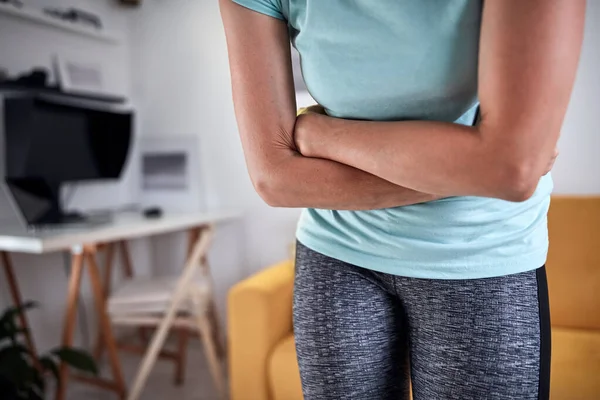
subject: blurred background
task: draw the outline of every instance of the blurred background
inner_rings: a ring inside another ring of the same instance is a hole
[[[215,234],[208,258],[212,277],[212,300],[216,306],[210,321],[221,325],[223,342],[228,324],[226,297],[231,287],[269,266],[288,259],[300,210],[269,208],[255,192],[247,174],[233,110],[225,37],[216,0],[0,0],[0,98],[4,103],[4,137],[0,149],[1,173],[12,182],[5,185],[0,202],[0,248],[10,259],[21,299],[38,301],[40,306],[27,313],[35,347],[40,354],[65,342],[65,327],[70,281],[74,266],[72,256],[84,245],[93,245],[102,275],[109,248],[125,239],[135,277],[180,276],[186,253],[186,232],[194,228],[169,217],[172,213],[187,215],[202,229],[207,222],[215,225]],[[600,194],[600,135],[599,130],[600,72],[600,2],[588,1],[584,44],[578,75],[559,144],[560,154],[553,171],[556,195],[594,198]],[[180,336],[168,335],[167,345],[189,346],[187,377],[181,386],[172,384],[172,363],[160,359],[153,368],[141,398],[153,399],[175,394],[186,399],[218,399],[218,389],[199,340],[182,345]],[[92,353],[101,327],[98,322],[94,286],[84,272],[72,344]],[[119,389],[111,391],[73,379],[66,390],[66,398],[124,398]],[[48,202],[61,200],[61,215],[77,226],[65,230],[39,218],[39,197]],[[63,137],[47,137],[72,128],[70,117],[86,120],[85,143]],[[132,384],[145,347],[134,355],[120,355],[127,384]],[[0,311],[14,303],[14,285],[0,273]],[[91,220],[116,213],[127,213],[142,216],[110,231],[111,223]],[[298,106],[313,104],[299,74],[299,58],[295,56]],[[126,260],[115,255],[111,287],[122,283],[121,270],[127,271]],[[249,389],[240,399],[276,398],[274,389],[265,389],[269,398]],[[38,167],[50,176],[43,183],[29,181]],[[111,376],[110,357],[99,362],[103,375]],[[109,129],[113,135],[98,142],[98,130]],[[115,331],[118,338],[132,336],[131,330]],[[94,157],[93,166],[79,158]],[[167,227],[154,225],[162,218]],[[596,235],[591,243],[600,244]],[[596,274],[595,288],[600,289]]]

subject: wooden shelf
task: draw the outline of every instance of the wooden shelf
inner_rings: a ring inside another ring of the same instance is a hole
[[[0,15],[5,15],[29,21],[30,22],[42,25],[83,36],[103,42],[115,44],[119,43],[119,40],[114,36],[102,31],[97,31],[92,28],[77,25],[67,21],[62,21],[56,18],[44,14],[42,10],[32,9],[25,6],[18,8],[10,4],[0,4]]]

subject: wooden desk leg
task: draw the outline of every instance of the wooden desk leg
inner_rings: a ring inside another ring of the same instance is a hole
[[[174,381],[175,385],[182,385],[185,379],[185,375],[187,359],[187,351],[190,334],[191,334],[187,327],[178,330],[178,336],[177,351],[176,353],[177,357],[175,362],[176,364]]]
[[[114,243],[109,243],[105,245],[106,249],[104,268],[104,278],[103,282],[104,288],[103,293],[104,291],[104,297],[107,298],[110,292],[111,285],[112,279],[112,275],[114,252]]]
[[[8,253],[1,251],[0,255],[9,289],[12,299],[13,305],[16,307],[20,307],[24,304],[22,298],[14,272],[12,262]],[[31,333],[31,332],[25,312],[19,312],[18,317],[21,327],[21,328],[25,330],[24,334],[27,347],[35,363],[39,368],[39,362],[37,353]]]
[[[226,398],[225,393],[225,381],[223,375],[223,369],[217,353],[217,346],[213,339],[214,337],[211,326],[212,323],[204,316],[199,316],[197,319],[198,328],[200,333],[206,358],[208,362],[210,371],[218,393],[219,399],[223,400]]]
[[[186,327],[178,330],[177,356],[174,380],[175,385],[180,385],[184,383],[187,358],[187,352],[188,344],[191,333]],[[187,249],[186,257],[190,257],[192,253],[194,246],[198,239],[201,233],[201,228],[197,227],[188,230]]]
[[[119,245],[121,252],[122,259],[125,276],[128,278],[132,278],[134,274],[133,271],[131,259],[128,249],[127,243],[125,240],[121,240],[120,242],[119,240]]]
[[[215,345],[218,357],[221,359],[225,359],[227,355],[227,350],[225,344],[225,337],[222,331],[214,297],[212,297],[208,306],[207,313],[207,318],[213,328],[212,332],[214,337],[213,336],[213,341]]]
[[[138,400],[141,394],[153,366],[171,327],[181,303],[185,298],[189,296],[189,286],[192,279],[198,268],[198,264],[208,249],[212,235],[212,228],[207,228],[202,234],[196,242],[176,285],[168,308],[162,320],[153,336],[151,343],[143,359],[128,396],[128,400]]]
[[[116,344],[112,331],[111,323],[107,312],[103,289],[99,271],[96,261],[96,252],[94,248],[86,248],[85,254],[89,269],[91,286],[92,286],[94,300],[99,321],[99,327],[107,352],[112,371],[113,378],[118,389],[118,394],[121,399],[125,399],[126,393],[126,387],[124,382],[123,375]]]
[[[62,346],[72,346],[76,319],[78,298],[83,266],[83,252],[72,252],[71,272],[69,281],[67,303],[66,311],[63,329]],[[69,372],[67,364],[61,363],[59,370],[60,381],[56,389],[56,400],[65,400],[67,383],[69,376]]]
[[[220,323],[216,306],[216,302],[214,296],[214,290],[211,290],[211,296],[207,311],[207,318],[212,327],[213,342],[215,343],[216,351],[219,358],[224,359],[226,355],[225,337],[223,334]],[[211,287],[214,286],[210,267],[206,256],[204,256],[202,262],[206,271],[207,279],[210,279]]]
[[[121,255],[121,258],[125,277],[131,280],[134,276],[134,271],[132,265],[131,257],[129,252],[128,247],[127,241],[121,239],[118,243]],[[138,327],[138,336],[143,346],[147,344],[150,330],[146,327]]]
[[[108,297],[110,290],[112,279],[112,275],[114,252],[114,243],[107,243],[105,247],[106,254],[105,255],[103,289],[105,302]],[[102,335],[102,330],[98,330],[98,333],[96,338],[96,342],[94,347],[93,356],[96,361],[100,360],[103,354],[104,348],[104,341]]]

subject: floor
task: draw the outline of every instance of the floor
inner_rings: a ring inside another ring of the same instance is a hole
[[[140,400],[218,400],[202,350],[200,342],[192,340],[188,352],[188,362],[186,372],[186,379],[183,385],[177,386],[173,385],[174,364],[169,361],[157,361]],[[67,400],[115,400],[118,398],[112,393],[75,382],[70,382]],[[126,381],[131,384],[141,360],[140,356],[122,353],[121,359]],[[103,365],[102,372],[108,374],[110,370],[107,366]]]

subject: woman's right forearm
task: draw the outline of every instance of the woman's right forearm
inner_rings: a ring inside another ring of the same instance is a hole
[[[293,207],[344,210],[368,210],[395,207],[421,203],[437,199],[440,197],[404,188],[365,172],[343,164],[327,160],[315,158],[309,158],[290,152],[289,156],[283,158],[277,164],[253,179],[256,189],[263,199],[269,204],[276,207]]]
[[[283,21],[256,13],[229,0],[220,0],[227,39],[232,80],[233,97],[241,140],[249,172],[257,191],[266,202],[273,206],[313,208],[340,210],[367,210],[400,206],[433,200],[434,196],[401,187],[363,171],[331,160],[304,157],[297,152],[294,142],[294,132],[296,121],[296,105],[288,25]]]

